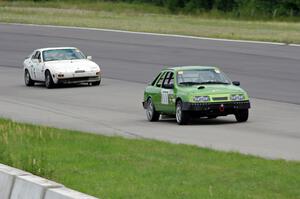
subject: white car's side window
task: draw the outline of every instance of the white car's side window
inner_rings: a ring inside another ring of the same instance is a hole
[[[32,58],[30,59],[35,60],[41,60],[41,55],[40,51],[36,51],[32,56]]]
[[[34,51],[30,56],[31,60],[32,58],[33,60],[36,53],[36,51]]]

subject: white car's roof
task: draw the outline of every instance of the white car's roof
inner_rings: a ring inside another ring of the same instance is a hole
[[[37,50],[41,51],[50,50],[63,49],[78,49],[74,47],[50,47],[48,48],[44,48],[36,49],[37,52]]]

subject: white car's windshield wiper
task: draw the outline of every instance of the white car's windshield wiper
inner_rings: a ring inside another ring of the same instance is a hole
[[[77,57],[73,57],[68,60],[74,60],[81,59]]]
[[[46,59],[48,60],[44,60],[47,61],[58,61],[60,59]]]

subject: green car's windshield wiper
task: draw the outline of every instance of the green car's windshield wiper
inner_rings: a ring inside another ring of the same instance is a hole
[[[230,84],[228,82],[216,81],[206,81],[208,82],[203,82],[197,84]]]
[[[183,85],[194,85],[209,84],[226,84],[226,85],[230,83],[219,81],[207,81],[205,82],[182,82],[178,84]]]
[[[201,84],[201,82],[181,82],[178,84],[183,85],[194,85]]]

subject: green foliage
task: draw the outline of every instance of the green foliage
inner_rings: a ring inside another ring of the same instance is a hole
[[[84,2],[83,4],[65,1],[61,3],[53,2],[42,3],[24,2],[8,2],[0,4],[0,21],[10,23],[50,24],[54,25],[71,26],[101,28],[148,32],[175,34],[194,36],[217,38],[237,39],[289,43],[300,43],[300,23],[298,23],[300,17],[279,17],[268,19],[260,17],[254,18],[258,20],[250,20],[247,16],[243,20],[237,19],[238,13],[230,14],[214,10],[208,13],[204,10],[196,12],[192,15],[170,15],[166,8],[143,4],[118,3],[106,2],[90,3]]]
[[[53,170],[49,164],[47,159],[48,155],[46,148],[47,146],[47,140],[45,140],[50,138],[44,137],[45,133],[42,133],[43,129],[38,129],[37,134],[24,137],[24,135],[28,134],[28,130],[21,127],[10,121],[7,121],[6,126],[0,125],[0,161],[5,164],[20,168],[24,170],[28,171],[36,175],[42,176],[46,176],[51,177],[53,172]],[[20,152],[18,156],[13,152],[18,146],[24,146]],[[37,140],[41,144],[45,146],[45,148],[39,148],[32,140]]]
[[[265,199],[284,198],[294,199],[299,198],[300,192],[299,186],[300,182],[300,163],[295,161],[273,160],[268,160],[256,157],[234,153],[223,152],[186,145],[180,145],[142,139],[126,139],[118,137],[108,137],[66,130],[43,127],[16,123],[10,120],[0,119],[0,162],[9,165],[28,171],[63,184],[68,187],[101,198],[170,198],[174,199],[185,198],[193,199],[204,198],[220,198],[224,199],[247,198]]]
[[[167,8],[171,13],[182,13],[189,14],[193,13],[210,12],[214,12],[216,11],[237,17],[255,18],[259,18],[261,17],[266,18],[289,17],[300,16],[300,0],[84,0],[86,1],[78,0],[27,0],[25,1],[42,2],[68,2],[77,3],[110,2],[121,2],[137,4],[151,4],[153,5]],[[9,1],[19,1],[17,0],[6,0]]]

